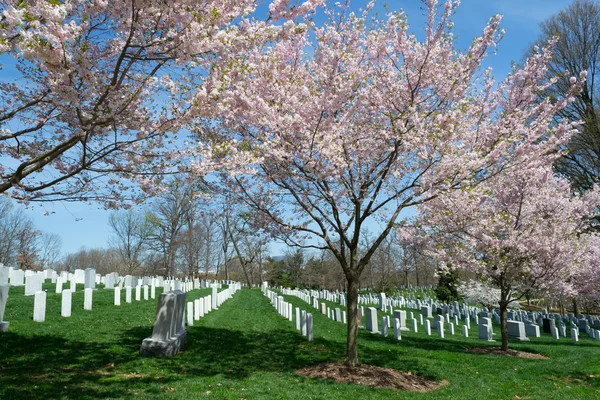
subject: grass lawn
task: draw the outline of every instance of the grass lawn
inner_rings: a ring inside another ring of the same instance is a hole
[[[344,360],[346,326],[328,319],[297,297],[285,296],[293,304],[313,313],[315,340],[310,344],[294,329],[295,324],[280,317],[259,290],[242,289],[221,306],[188,328],[188,340],[185,352],[170,358],[144,358],[138,354],[141,341],[150,334],[157,300],[125,303],[123,295],[121,306],[113,306],[113,292],[101,289],[94,292],[94,310],[83,311],[83,295],[81,291],[73,294],[73,315],[69,318],[60,317],[60,295],[53,293],[53,285],[46,285],[48,292],[46,323],[32,322],[33,297],[23,297],[23,288],[11,288],[5,316],[10,323],[9,333],[0,333],[0,399],[132,398],[298,399],[382,399],[399,398],[422,399],[600,399],[600,344],[582,335],[579,344],[565,338],[555,342],[550,336],[534,339],[529,343],[511,342],[511,348],[547,355],[548,361],[466,353],[465,349],[499,344],[461,336],[459,327],[454,335],[442,339],[422,333],[404,332],[400,342],[361,330],[359,339],[361,362],[406,371],[448,381],[441,389],[427,393],[401,392],[390,389],[378,389],[311,379],[294,375],[295,370],[315,363]],[[187,301],[210,294],[210,288],[188,292]],[[473,326],[470,334],[477,335]]]

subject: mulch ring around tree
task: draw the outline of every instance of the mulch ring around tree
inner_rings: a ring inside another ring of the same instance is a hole
[[[487,347],[483,348],[477,348],[467,349],[466,352],[471,353],[482,354],[499,355],[513,357],[517,357],[531,359],[549,359],[549,357],[539,354],[532,353],[510,349],[503,351],[499,348],[495,347]]]
[[[438,382],[430,378],[415,375],[410,372],[405,372],[392,369],[368,365],[361,365],[354,367],[336,363],[324,363],[304,368],[296,371],[296,374],[307,377],[319,379],[331,379],[337,382],[344,383],[351,383],[359,385],[381,388],[390,388],[409,391],[426,392],[436,389],[448,383],[447,381]]]

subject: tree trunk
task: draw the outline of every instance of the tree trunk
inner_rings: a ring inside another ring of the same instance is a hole
[[[577,301],[574,297],[572,301],[573,305],[573,312],[576,317],[579,314],[578,309]]]
[[[358,277],[354,274],[348,274],[347,279],[348,287],[347,310],[348,314],[347,335],[347,355],[345,364],[351,367],[357,366],[359,364],[357,344],[359,323],[357,309],[358,311]]]
[[[501,340],[502,338],[501,349],[503,351],[508,351],[508,338],[507,315],[507,306],[508,304],[504,301],[500,301],[500,312],[501,334]]]

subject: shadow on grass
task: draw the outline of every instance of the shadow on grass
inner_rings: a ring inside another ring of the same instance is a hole
[[[49,335],[38,335],[30,337],[25,337],[9,332],[0,335],[0,399],[45,399],[65,397],[72,398],[91,398],[122,397],[127,395],[128,378],[120,382],[118,378],[108,386],[100,381],[111,377],[110,366],[127,363],[138,357],[135,348],[128,346],[108,347],[106,343],[98,343],[67,340]]]
[[[290,373],[300,368],[323,362],[342,362],[345,355],[345,344],[318,338],[313,342],[308,342],[297,332],[286,330],[276,330],[265,332],[250,332],[202,327],[189,327],[187,343],[184,352],[170,358],[146,358],[139,355],[140,342],[151,333],[149,327],[135,327],[124,332],[114,344],[72,341],[50,336],[23,337],[9,332],[1,336],[0,355],[0,399],[22,399],[79,398],[96,399],[110,397],[126,398],[160,393],[159,385],[171,386],[190,377],[208,377],[221,375],[229,379],[244,379],[255,373],[267,372],[276,373]],[[361,360],[365,363],[414,371],[419,371],[417,360],[399,360],[398,353],[361,346]]]

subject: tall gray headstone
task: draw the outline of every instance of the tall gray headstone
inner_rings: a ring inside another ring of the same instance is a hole
[[[377,309],[373,307],[368,307],[366,310],[366,330],[372,333],[378,333],[379,331],[378,327],[377,314]]]
[[[173,292],[163,293],[159,296],[156,315],[153,330],[151,336],[143,340],[140,350],[140,354],[144,356],[171,356],[181,351],[187,337],[187,333],[183,327],[183,320],[186,294],[181,291],[171,291]]]

